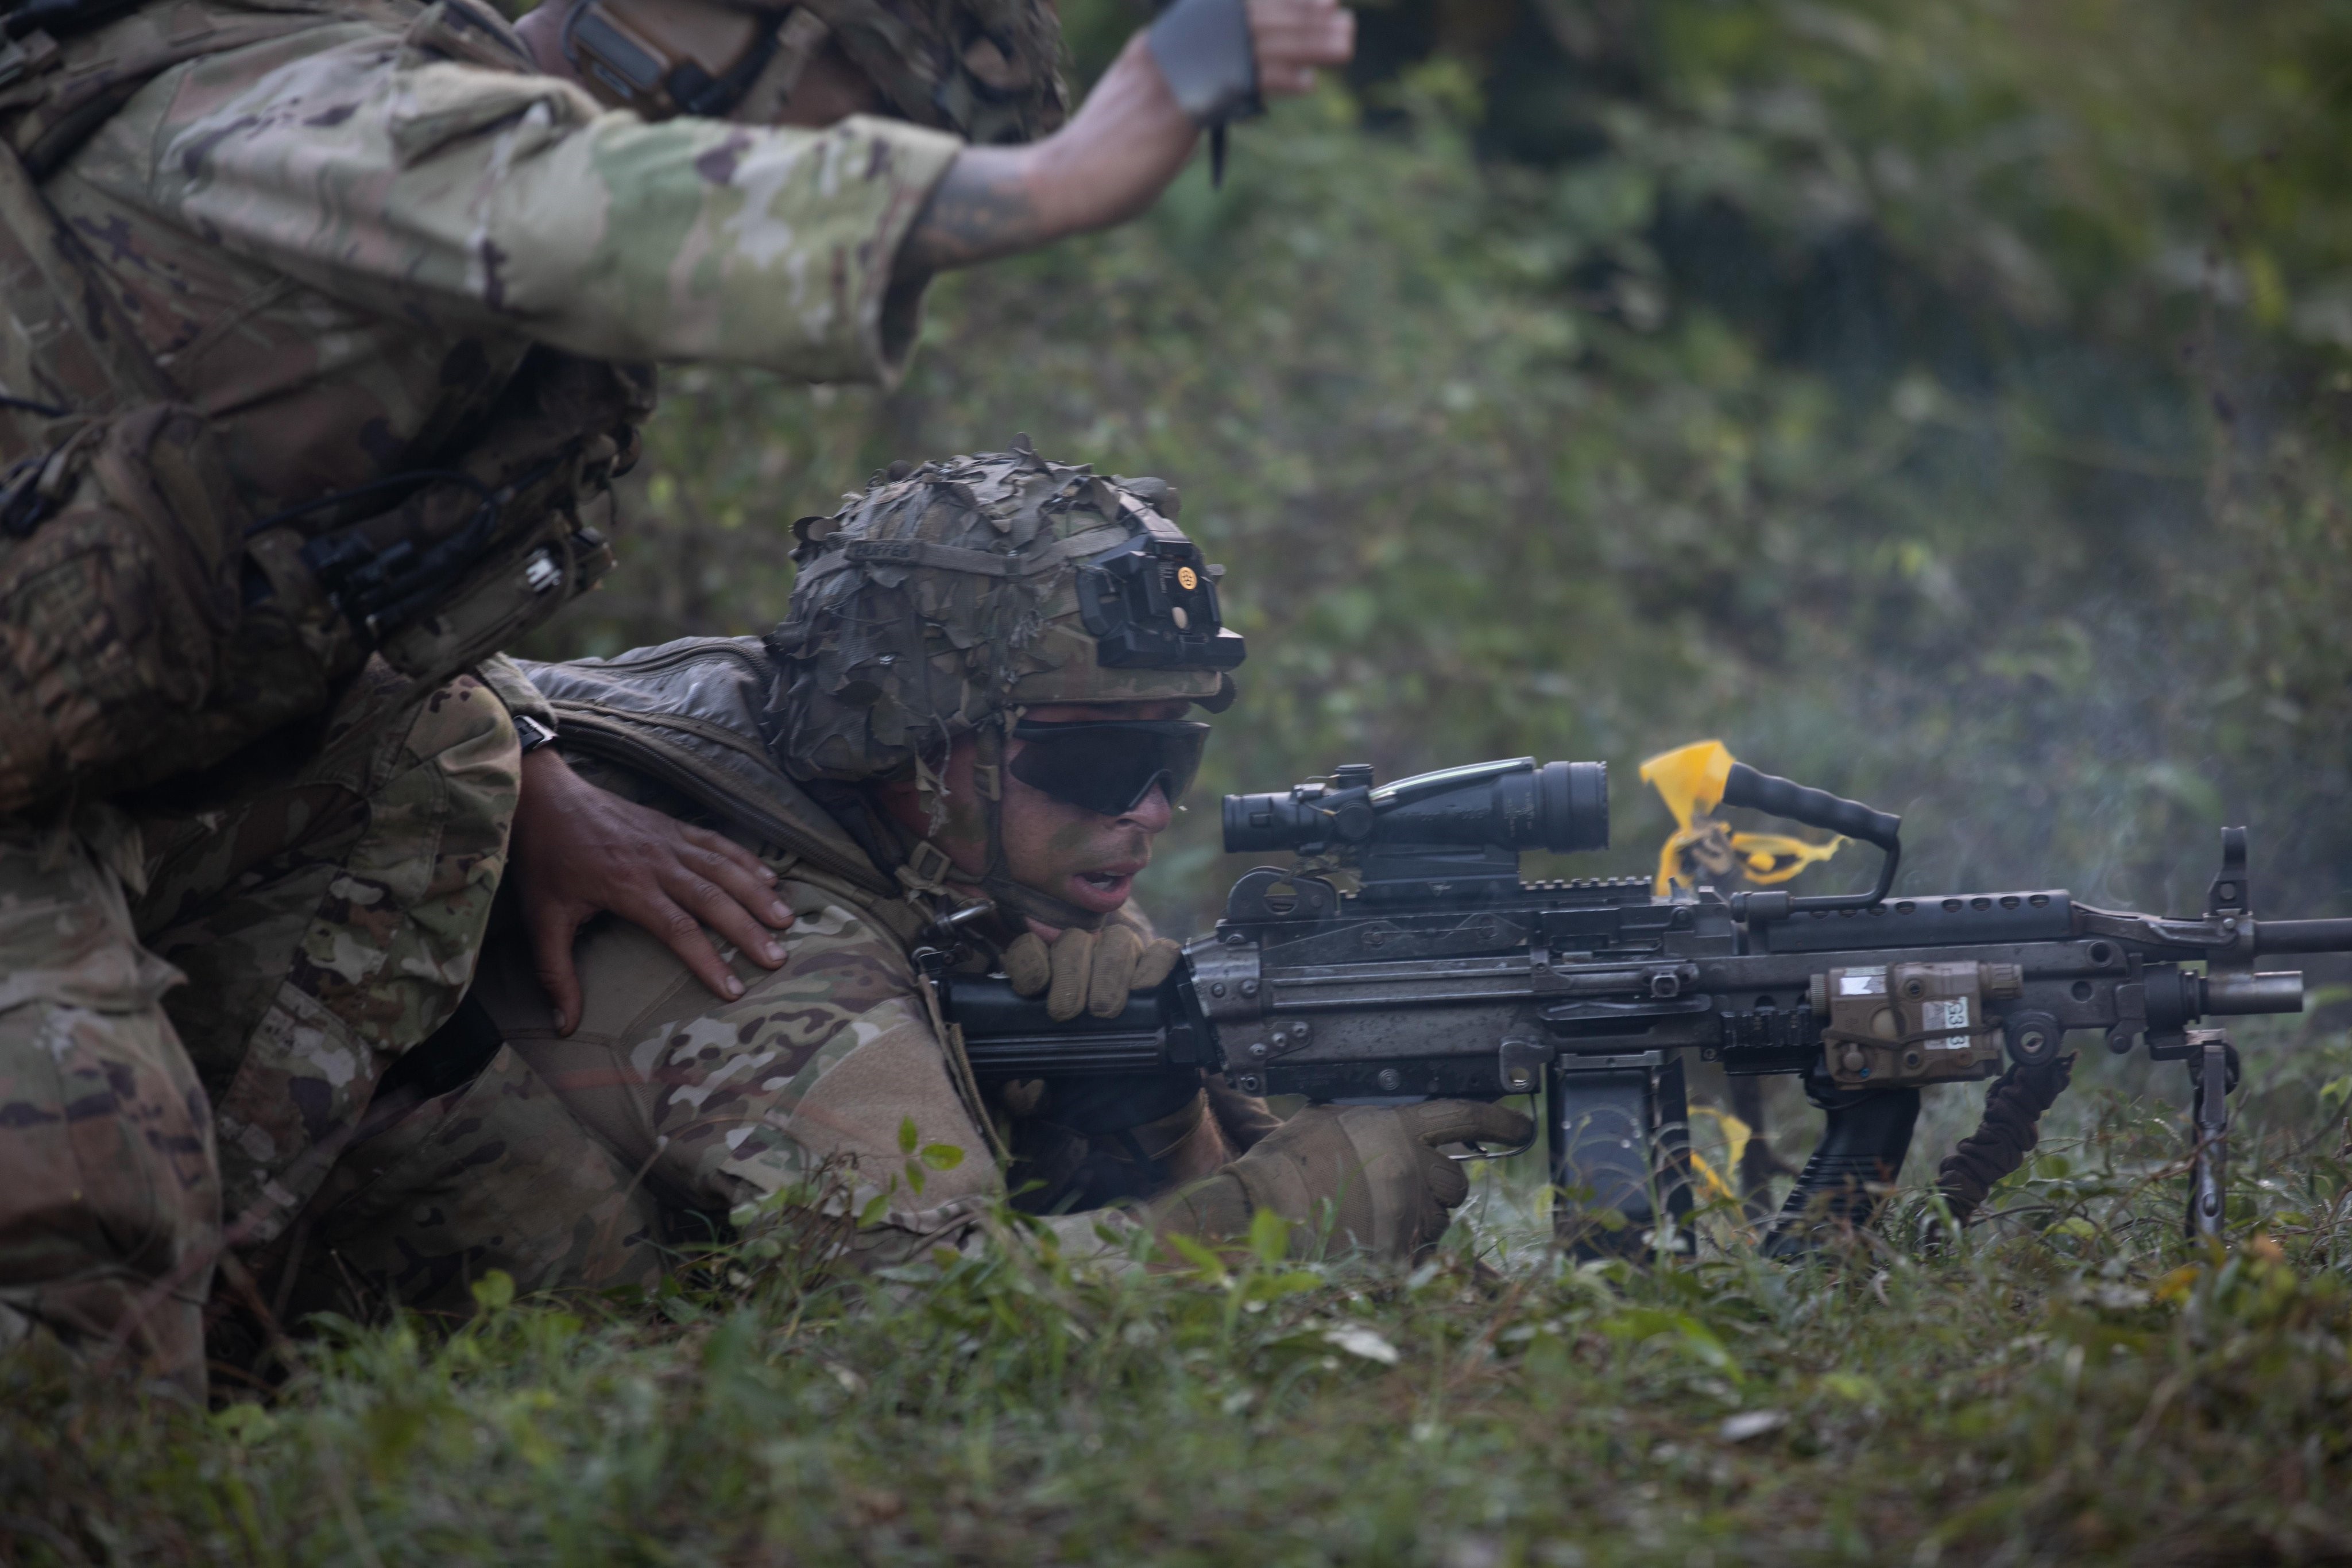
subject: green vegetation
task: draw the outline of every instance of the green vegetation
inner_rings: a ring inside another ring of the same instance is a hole
[[[1269,788],[1358,758],[1395,773],[1522,751],[1614,763],[1619,848],[1567,870],[1645,872],[1667,822],[1632,776],[1644,755],[1712,732],[1746,760],[1906,813],[1906,891],[2062,884],[2101,903],[2192,906],[2224,821],[2250,822],[2265,913],[2352,914],[2352,518],[2351,11],[2335,3],[1405,0],[1369,12],[1356,78],[1237,133],[1225,191],[1197,172],[1131,228],[940,284],[916,370],[895,392],[814,393],[736,371],[671,372],[613,586],[542,635],[540,654],[591,653],[772,622],[792,581],[783,527],[889,462],[1034,438],[1047,454],[1175,480],[1255,650],[1201,789]],[[1888,1236],[1802,1269],[1754,1262],[1725,1212],[1696,1260],[1580,1270],[1549,1253],[1531,1172],[1502,1171],[1438,1264],[1396,1279],[1250,1263],[1224,1275],[1096,1275],[1020,1249],[897,1281],[880,1301],[745,1258],[665,1303],[503,1303],[471,1328],[328,1325],[271,1398],[202,1415],[138,1403],[36,1355],[0,1361],[0,1562],[759,1562],[857,1560],[1523,1563],[2307,1562],[2352,1560],[2347,1097],[2352,1062],[2337,992],[2299,1026],[2242,1032],[2251,1074],[2227,1253],[2181,1241],[2179,1074],[2088,1055],[2041,1156],[1956,1249],[1926,1246],[1918,1192],[1979,1096],[1935,1092]],[[1196,808],[1146,890],[1165,926],[1195,927],[1233,874]],[[1128,25],[1111,0],[1066,6],[1082,75]],[[1776,1099],[1774,1142],[1801,1155],[1807,1125]]]
[[[2118,1097],[1995,1197],[2006,1217],[1942,1255],[1921,1247],[1915,1206],[1877,1242],[1797,1269],[1711,1245],[1697,1261],[1571,1266],[1549,1251],[1520,1182],[1493,1175],[1440,1260],[1394,1277],[1235,1258],[1176,1275],[1075,1269],[1030,1245],[895,1277],[874,1300],[745,1258],[653,1309],[592,1301],[507,1304],[496,1279],[478,1291],[493,1310],[458,1332],[330,1325],[276,1400],[200,1414],[150,1406],[33,1358],[0,1363],[0,1548],[19,1563],[344,1563],[1229,1562],[1434,1563],[1444,1568],[1718,1563],[2268,1563],[2343,1561],[2352,1539],[2339,1500],[2352,1481],[2352,1292],[2341,1272],[2352,1228],[2338,1080],[2316,1150],[2308,1114],[2252,1139],[2236,1248],[2210,1257],[2179,1240],[2178,1124]]]

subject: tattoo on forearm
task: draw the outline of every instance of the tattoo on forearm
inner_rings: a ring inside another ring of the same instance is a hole
[[[899,261],[901,271],[933,272],[973,264],[1032,248],[1050,238],[1022,179],[1001,160],[982,150],[969,150],[960,154],[931,196],[902,247]]]

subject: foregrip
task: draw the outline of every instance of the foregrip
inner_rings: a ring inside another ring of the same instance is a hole
[[[1917,1089],[1844,1091],[1810,1085],[1811,1099],[1824,1109],[1828,1119],[1821,1140],[1763,1242],[1767,1257],[1790,1257],[1812,1250],[1822,1235],[1870,1224],[1884,1198],[1871,1188],[1895,1181],[1906,1156],[1919,1107]]]

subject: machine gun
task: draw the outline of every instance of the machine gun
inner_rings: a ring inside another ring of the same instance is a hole
[[[1218,1070],[1240,1091],[1359,1103],[1540,1093],[1558,1224],[1580,1248],[1677,1245],[1689,1207],[1683,1052],[1695,1050],[1732,1074],[1801,1073],[1828,1126],[1769,1234],[1768,1250],[1803,1249],[1822,1223],[1864,1223],[1906,1155],[1923,1085],[2021,1072],[2057,1073],[2068,1031],[2100,1030],[2109,1050],[2186,1062],[2195,1092],[2189,1229],[2214,1236],[2221,1228],[2228,1092],[2235,1086],[2235,1052],[2216,1018],[2302,1010],[2302,973],[2255,968],[2267,956],[2352,952],[2352,919],[2256,920],[2242,828],[2227,828],[2203,915],[2176,919],[2091,907],[2061,890],[1895,897],[1900,818],[1734,763],[1721,800],[1876,846],[1884,855],[1871,892],[1830,897],[1680,888],[1657,897],[1648,878],[1523,882],[1520,852],[1595,851],[1609,843],[1606,765],[1520,758],[1455,768],[1379,786],[1366,765],[1282,792],[1223,798],[1227,852],[1290,852],[1296,864],[1251,870],[1234,884],[1213,934],[1194,940],[1171,981],[1117,1018],[1057,1023],[1001,980],[943,976],[944,1004],[980,1079],[1083,1080],[1098,1092],[1120,1077],[1146,1085]],[[1612,1211],[1628,1222],[1612,1239],[1592,1223]]]

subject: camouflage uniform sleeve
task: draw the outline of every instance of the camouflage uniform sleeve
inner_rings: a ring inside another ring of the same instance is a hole
[[[616,1155],[673,1205],[731,1212],[748,1231],[804,1222],[814,1203],[845,1221],[850,1259],[860,1267],[885,1267],[971,1240],[1004,1192],[984,1131],[958,1091],[914,972],[897,943],[837,893],[788,876],[780,890],[799,918],[785,938],[788,963],[772,974],[728,951],[748,990],[732,1003],[715,998],[652,936],[618,922],[591,927],[575,955],[584,990],[582,1022],[571,1038],[554,1036],[524,954],[498,944],[486,957],[477,988],[509,1042]]]
[[[551,704],[510,657],[499,653],[483,662],[472,674],[494,694],[513,717],[530,717],[553,730],[558,723]]]
[[[109,194],[345,301],[436,330],[513,332],[592,358],[741,361],[816,382],[893,379],[914,336],[922,280],[893,277],[898,246],[961,145],[953,136],[864,116],[819,131],[745,127],[692,117],[650,125],[558,79],[434,57],[356,23],[198,59],[152,82],[75,158],[74,173]]]

